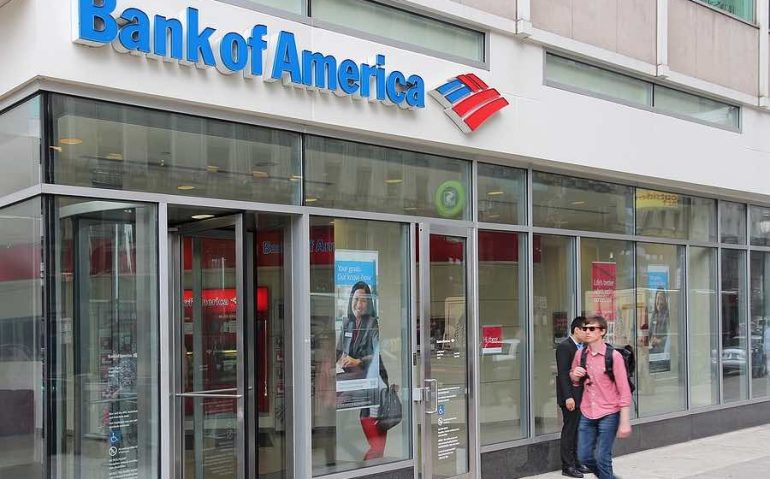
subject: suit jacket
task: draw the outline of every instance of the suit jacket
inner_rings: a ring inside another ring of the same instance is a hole
[[[564,407],[567,399],[573,398],[578,409],[581,403],[583,390],[582,385],[578,387],[573,387],[569,374],[574,356],[578,350],[577,346],[570,336],[563,341],[559,343],[556,349],[557,373],[557,379],[556,383],[557,393],[557,402],[559,406]]]

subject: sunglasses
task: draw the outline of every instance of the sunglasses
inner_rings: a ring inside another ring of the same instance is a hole
[[[597,330],[601,330],[605,329],[598,326],[584,326],[580,328],[584,331],[589,331],[593,332]]]

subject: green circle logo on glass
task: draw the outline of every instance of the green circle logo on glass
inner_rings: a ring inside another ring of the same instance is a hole
[[[434,202],[437,211],[439,215],[445,218],[454,218],[461,214],[466,204],[466,194],[464,186],[459,181],[451,180],[443,183],[438,187],[435,193]]]

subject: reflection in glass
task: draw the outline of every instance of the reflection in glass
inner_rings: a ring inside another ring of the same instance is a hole
[[[479,163],[477,171],[478,181],[478,211],[479,221],[486,222],[516,224],[526,224],[526,171],[517,169],[483,163]]]
[[[639,417],[682,410],[685,406],[685,384],[686,378],[684,356],[684,307],[682,293],[682,275],[684,271],[684,248],[680,246],[645,243],[637,243],[636,265],[637,269],[637,298],[639,347],[636,356],[638,375],[637,393],[639,400]]]
[[[287,204],[298,204],[301,179],[299,134],[179,114],[58,95],[51,96],[53,120],[53,147],[51,151],[55,183],[59,184],[243,200]]]
[[[42,321],[43,291],[39,278],[42,249],[42,206],[39,198],[0,209],[0,296],[3,306],[0,310],[0,407],[0,478],[43,478],[44,465],[43,364],[43,353],[45,349],[45,334]]]
[[[57,333],[51,359],[52,421],[52,467],[61,478],[108,477],[116,468],[125,474],[143,478],[159,477],[159,432],[158,349],[158,296],[157,219],[155,206],[132,203],[80,200],[58,198],[53,200],[55,229],[52,233],[55,263],[50,280],[56,293],[55,317]]]
[[[284,10],[293,13],[298,14],[302,14],[305,0],[245,0],[246,2],[267,6],[273,8]]]
[[[751,346],[752,397],[757,398],[770,396],[770,253],[753,251],[750,253],[751,265]]]
[[[555,356],[556,346],[569,335],[569,325],[575,314],[575,262],[572,238],[559,236],[535,235],[533,239],[532,252],[533,269],[534,329],[532,336],[534,342],[533,387],[535,426],[535,434],[540,435],[560,431],[561,424],[557,414],[558,410],[556,396],[555,381],[557,370]]]
[[[719,206],[720,210],[721,242],[731,244],[746,244],[746,205],[741,203],[736,203],[725,201],[720,201]]]
[[[221,231],[223,238],[185,237],[183,243],[184,332],[181,363],[183,392],[200,394],[214,391],[223,395],[237,395],[239,382],[238,365],[242,353],[238,349],[238,326],[236,294],[236,246],[233,231]],[[184,397],[183,402],[184,448],[184,478],[211,477],[233,479],[237,477],[238,443],[241,439],[238,421],[238,401],[231,397]]]
[[[689,356],[691,403],[692,408],[713,405],[719,403],[719,371],[718,344],[719,336],[717,294],[717,250],[712,248],[690,247],[688,282],[689,293],[688,300],[688,310],[690,351]]]
[[[539,172],[534,172],[533,181],[533,221],[535,226],[589,231],[628,234],[633,234],[633,188],[616,184]]]
[[[256,385],[249,388],[255,392],[257,417],[258,476],[268,478],[286,476],[287,454],[287,414],[285,373],[287,352],[286,345],[285,313],[287,309],[287,289],[290,285],[285,262],[285,245],[290,243],[290,219],[286,216],[258,214],[254,244],[256,263],[256,280],[257,288],[255,294],[248,293],[246,298],[256,297],[255,308],[249,308],[255,316],[256,330],[246,344],[256,344],[255,351],[248,353],[254,357],[256,373],[249,376],[250,380],[256,379]]]
[[[755,206],[750,206],[751,236],[751,245],[762,246],[770,246],[770,208],[766,208]]]
[[[432,234],[430,238],[430,343],[430,359],[424,375],[437,381],[437,395],[436,414],[430,414],[432,450],[432,477],[437,479],[454,477],[469,472],[468,376],[467,334],[468,316],[467,312],[466,239]]]
[[[471,211],[467,204],[470,199],[469,179],[470,175],[470,162],[449,158],[307,135],[305,145],[305,203],[310,206],[350,209],[354,210],[458,219],[468,219]]]
[[[527,337],[526,333],[527,301],[526,236],[522,234],[490,231],[478,231],[478,275],[479,313],[481,346],[480,371],[480,425],[481,443],[485,445],[517,439],[527,436],[527,395],[526,391]]]
[[[626,345],[635,345],[635,299],[636,291],[634,287],[634,250],[632,242],[586,238],[581,238],[581,282],[582,316],[600,315],[606,319],[608,328],[605,337],[607,342],[621,348]],[[638,383],[638,375],[634,379]]]
[[[40,183],[40,154],[41,140],[40,97],[36,96],[0,114],[0,169],[2,173],[0,177],[0,196]]]
[[[748,399],[748,383],[747,332],[748,322],[745,296],[746,290],[746,264],[745,251],[722,249],[721,266],[721,287],[722,311],[721,324],[722,346],[722,356],[721,360],[724,401],[729,402]]]
[[[312,462],[314,476],[411,458],[410,377],[411,373],[409,303],[409,267],[408,226],[392,223],[313,217],[310,228],[310,278],[312,422]],[[392,418],[381,415],[381,400],[389,387],[393,389],[402,403],[403,419],[391,429],[383,429],[380,420]]]
[[[716,201],[711,199],[688,196],[679,194],[638,188],[636,192],[636,216],[637,220],[636,233],[640,235],[679,239],[685,239],[716,242]]]

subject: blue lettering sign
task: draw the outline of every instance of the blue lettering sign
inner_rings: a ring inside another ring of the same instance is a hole
[[[111,44],[118,52],[137,54],[189,66],[195,65],[201,68],[215,68],[223,74],[242,73],[245,78],[261,77],[266,81],[280,81],[298,87],[336,93],[342,96],[355,96],[373,101],[398,105],[403,108],[425,108],[425,87],[423,79],[418,75],[407,76],[398,70],[387,73],[385,55],[376,54],[373,64],[359,63],[351,59],[338,60],[335,56],[309,50],[298,51],[294,33],[280,30],[273,54],[268,54],[267,25],[254,25],[248,38],[236,32],[225,32],[213,43],[212,39],[217,30],[201,24],[198,8],[187,7],[185,21],[160,15],[150,16],[139,8],[127,8],[117,15],[117,0],[78,0],[78,12],[75,19],[77,36],[75,42],[94,47]],[[272,66],[265,67],[265,55],[272,60]]]

